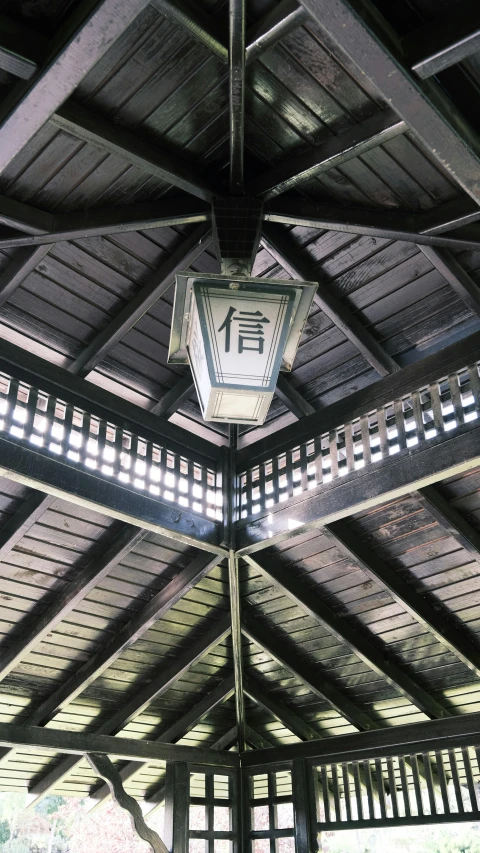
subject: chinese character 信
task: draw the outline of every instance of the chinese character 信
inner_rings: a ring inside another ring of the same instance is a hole
[[[238,324],[237,332],[238,334],[238,353],[240,354],[246,351],[251,351],[263,354],[264,342],[264,323],[270,323],[270,320],[264,316],[260,310],[254,311],[239,311],[234,307],[230,307],[224,321],[217,331],[220,332],[225,330],[225,353],[230,352],[232,323],[237,320]],[[250,346],[245,345],[249,341]]]

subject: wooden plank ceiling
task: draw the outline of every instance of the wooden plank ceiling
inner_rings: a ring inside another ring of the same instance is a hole
[[[10,481],[0,480],[0,722],[24,722],[120,634],[164,588],[168,599],[177,579],[203,557],[200,553],[151,533],[132,542],[100,578],[74,597],[72,583],[92,565],[98,568],[127,532],[124,525],[57,499],[45,501]],[[251,564],[241,566],[242,598],[248,627],[243,641],[250,745],[273,744],[425,719],[429,715],[388,678]],[[216,743],[236,721],[230,683],[232,664],[230,637],[222,627],[229,609],[227,568],[221,563],[212,569],[138,633],[79,690],[68,693],[41,722],[78,730],[97,730],[150,684],[159,682],[158,692],[113,729],[129,735],[159,737],[218,687],[220,700],[172,738],[195,745]],[[228,74],[222,60],[161,12],[161,2],[146,6],[79,84],[67,105],[71,116],[82,106],[97,120],[178,157],[226,192],[229,165]],[[3,248],[0,252],[0,336],[67,369],[117,316],[198,226],[188,225],[69,240],[39,250]],[[479,312],[462,298],[431,259],[415,244],[378,236],[275,225],[290,253],[333,292],[400,367],[480,329]],[[389,106],[311,19],[306,18],[247,67],[245,165],[247,186],[252,186],[274,165],[337,136]],[[285,568],[294,580],[392,662],[449,715],[480,710],[480,676],[324,533],[316,531],[263,552],[260,559]],[[192,198],[104,140],[86,141],[69,123],[52,117],[0,173],[0,194],[51,214]],[[479,562],[414,494],[347,520],[346,527],[471,643],[479,645]],[[469,197],[408,129],[385,143],[299,184],[285,198],[380,211],[426,212]],[[150,410],[184,374],[166,363],[174,290],[171,285],[88,374],[88,380]],[[315,410],[331,403],[380,378],[367,359],[318,306],[313,307],[292,372],[292,383]],[[39,46],[50,39],[81,4],[75,0],[0,1],[0,14],[34,33]],[[62,760],[41,753],[0,752],[0,790],[38,790]],[[478,124],[479,55],[438,74],[440,84],[472,126]],[[454,3],[448,0],[381,0],[376,4],[402,39]],[[438,486],[446,500],[480,533],[480,470]],[[98,784],[86,762],[74,763],[47,790],[86,795]],[[219,424],[204,426],[194,393],[170,419],[222,444],[227,434]],[[295,420],[295,415],[276,397],[264,429],[241,431],[243,444]],[[138,797],[161,787],[162,768],[157,765],[138,772],[125,786]],[[275,253],[261,247],[253,275],[288,278]],[[480,279],[480,250],[454,250],[455,259],[476,285]],[[197,8],[212,15],[228,43],[228,3],[196,0]],[[254,25],[276,6],[274,0],[248,0],[248,24]],[[211,246],[190,263],[194,270],[218,272],[218,261]],[[14,98],[18,83],[12,73],[1,71],[1,99]],[[21,651],[22,641],[43,626],[42,638]],[[199,658],[196,649],[207,634],[212,639]],[[324,682],[335,692],[321,696]]]

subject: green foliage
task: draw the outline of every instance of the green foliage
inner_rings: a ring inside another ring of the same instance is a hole
[[[59,810],[60,806],[64,805],[66,801],[63,796],[55,795],[51,795],[40,801],[35,807],[35,811],[36,813],[45,817],[54,814]]]
[[[0,820],[0,845],[4,845],[10,838],[11,833],[9,824],[8,820]]]

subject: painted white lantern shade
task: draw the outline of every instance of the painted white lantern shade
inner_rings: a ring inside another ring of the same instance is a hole
[[[279,369],[292,366],[283,359],[288,348],[290,358],[296,350],[315,288],[311,283],[270,282],[252,279],[233,280],[229,277],[213,276],[208,279],[189,276],[192,280],[184,307],[189,307],[184,316],[184,346],[192,372],[204,420],[228,423],[263,424],[275,391]],[[299,327],[299,310],[301,306],[301,323]],[[292,343],[292,333],[296,340]]]

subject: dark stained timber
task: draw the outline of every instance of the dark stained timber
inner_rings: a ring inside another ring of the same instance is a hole
[[[245,557],[246,561],[268,579],[274,582],[303,611],[322,623],[340,642],[345,644],[374,671],[385,679],[430,718],[441,718],[449,715],[448,709],[433,697],[404,670],[385,654],[384,650],[376,646],[373,640],[365,633],[353,627],[348,621],[337,614],[305,585],[272,560],[266,562],[264,558],[254,560],[250,557]]]
[[[194,389],[191,373],[189,371],[185,376],[180,378],[178,381],[152,409],[152,413],[156,415],[167,419],[178,410],[185,401],[191,396]]]
[[[161,13],[188,31],[191,36],[211,51],[224,63],[228,63],[228,51],[222,40],[222,34],[214,17],[204,12],[197,4],[193,4],[185,0],[152,0],[152,5]]]
[[[105,329],[101,331],[70,366],[70,371],[86,377],[105,357],[108,353],[152,306],[174,283],[176,273],[186,268],[209,246],[211,241],[209,224],[200,224],[159,267],[133,298],[124,307]]]
[[[317,292],[314,298],[315,302],[354,345],[382,377],[398,370],[398,366],[392,357],[388,354],[344,303],[333,294],[326,281],[319,281]],[[263,230],[262,244],[278,261],[293,278],[308,281],[316,279],[304,261],[297,255],[288,235],[265,223]]]
[[[250,195],[269,200],[279,194],[295,188],[303,181],[341,165],[345,162],[366,152],[404,132],[406,128],[405,123],[391,112],[387,111],[366,120],[352,129],[321,144],[313,149],[296,156],[290,156],[284,161],[248,186],[247,191]]]
[[[179,157],[161,149],[131,132],[112,124],[98,115],[91,113],[82,106],[69,102],[50,117],[50,122],[56,127],[86,142],[92,143],[112,154],[122,157],[132,165],[145,171],[170,184],[207,201],[211,200],[214,192],[203,175],[194,171],[189,163],[183,162]]]
[[[174,743],[179,740],[205,716],[216,707],[232,695],[235,688],[234,675],[228,677],[198,702],[194,706],[160,734],[156,740],[163,743]],[[120,770],[120,776],[123,783],[129,780],[144,768],[145,764],[137,762],[130,762]],[[105,801],[109,795],[108,786],[104,785],[92,794],[91,798],[95,808]],[[149,803],[157,802],[155,795],[150,795],[148,799]],[[163,800],[163,788],[161,796]]]
[[[478,5],[474,0],[462,0],[445,16],[440,15],[417,30],[403,40],[403,47],[407,61],[413,70],[420,78],[425,79],[434,75],[462,61],[476,53],[480,48],[480,15]]]
[[[430,603],[426,597],[418,593],[396,572],[381,559],[376,552],[358,538],[342,520],[326,525],[325,532],[342,552],[357,563],[364,571],[391,594],[393,598],[409,611],[411,615],[430,630],[441,644],[445,645],[476,674],[480,674],[480,650],[471,640],[468,635],[448,621],[445,614]],[[440,522],[451,532],[453,527],[452,523],[447,521],[447,512],[450,511],[451,517],[459,515],[452,507],[444,511],[443,503],[449,506],[432,486],[420,491],[420,495],[424,497],[426,508],[434,510],[432,505],[442,503],[436,515]],[[480,551],[471,543],[470,547],[475,559],[480,559]],[[455,526],[456,536],[460,537],[459,528]],[[431,504],[428,497],[432,497]]]
[[[274,635],[250,616],[244,619],[242,630],[247,638],[264,650],[283,666],[294,674],[314,693],[329,703],[342,716],[361,731],[376,728],[376,722],[347,697],[347,695],[326,680],[321,673],[312,668],[308,660],[285,642]]]
[[[229,92],[230,114],[230,190],[232,195],[240,195],[243,191],[244,167],[245,100],[245,37],[246,15],[246,0],[229,0]]]
[[[348,3],[344,0],[300,0],[302,4],[341,54],[346,55],[358,71],[359,79],[366,78],[406,123],[417,140],[429,153],[476,202],[480,202],[480,147],[477,137],[434,80],[422,85],[402,63],[400,45],[387,46],[392,42],[391,34],[381,18],[368,1]]]
[[[314,407],[304,399],[292,383],[287,375],[280,373],[277,381],[276,392],[276,396],[283,402],[286,407],[292,411],[295,416],[299,418],[307,416],[315,412]]]
[[[0,743],[10,747],[24,747],[65,753],[75,756],[77,762],[86,753],[96,753],[140,761],[187,761],[191,763],[233,768],[239,767],[239,758],[237,754],[193,747],[164,744],[156,742],[107,736],[102,734],[92,734],[48,728],[25,727],[8,724],[0,724]]]
[[[43,611],[39,619],[23,632],[22,637],[14,643],[0,655],[0,680],[3,680],[22,659],[43,640],[45,636],[57,626],[99,582],[103,578],[144,538],[146,532],[126,524],[118,533],[113,542],[108,545],[103,555],[94,559],[83,569],[77,573],[75,577],[55,599],[50,606]]]
[[[46,253],[52,244],[69,240],[81,239],[98,236],[105,236],[172,226],[190,225],[211,220],[210,209],[201,201],[188,197],[184,199],[170,199],[166,202],[148,203],[72,213],[55,216],[30,208],[25,211],[25,219],[16,221],[16,227],[32,231],[37,216],[42,217],[50,227],[37,234],[37,229],[25,236],[0,237],[0,249],[17,248],[24,248],[32,251],[31,247],[38,247],[36,251],[40,254],[41,248]],[[1,201],[0,209],[7,209]],[[25,251],[23,257],[28,257]]]
[[[25,500],[17,510],[0,529],[0,560],[4,560],[9,553],[35,523],[46,511],[50,507],[54,500],[52,496],[34,490]]]
[[[323,764],[372,758],[412,754],[475,745],[480,742],[480,713],[474,713],[454,716],[444,720],[434,720],[379,729],[373,731],[337,736],[326,739],[279,747],[273,749],[245,753],[242,757],[242,766],[246,768],[260,767],[300,758],[317,760]]]
[[[387,211],[369,210],[356,210],[352,208],[285,199],[280,198],[268,204],[263,211],[266,222],[303,226],[415,243],[421,246],[435,246],[453,249],[478,249],[480,245],[480,233],[477,226],[473,225],[473,230],[468,228],[468,224],[476,221],[480,216],[480,210],[471,203],[461,202],[417,214],[409,215]]]
[[[98,730],[98,735],[109,735],[121,732],[128,722],[143,712],[154,699],[164,694],[195,663],[212,648],[224,639],[230,631],[230,619],[226,617],[212,624],[194,644],[192,648],[186,648],[180,652],[169,666],[160,668],[149,682],[139,689],[128,701],[124,702],[121,708],[104,722]],[[29,791],[29,805],[33,805],[41,798],[46,795],[80,763],[77,757],[71,757],[66,759],[45,774]],[[137,761],[149,760],[149,753],[138,753],[125,756]],[[37,729],[33,727],[25,727],[26,732],[51,731],[50,729]],[[85,752],[103,752],[93,744],[91,748],[86,747]]]
[[[277,701],[268,690],[264,690],[251,676],[244,679],[244,691],[256,704],[260,706],[277,718],[285,727],[302,740],[311,740],[321,737],[318,731],[312,727],[282,702]]]
[[[91,3],[82,3],[72,15],[66,28],[66,39],[63,31],[63,43],[52,49],[44,68],[34,79],[30,86],[27,82],[19,98],[15,89],[3,102],[0,114],[0,172],[2,172],[42,126],[74,90],[89,71],[129,26],[135,18],[147,6],[147,0],[133,0],[127,3],[123,0],[104,0],[91,11]]]
[[[304,22],[307,16],[303,8],[297,4],[295,0],[279,0],[269,13],[255,24],[251,25],[247,30],[246,61],[247,65],[253,62],[266,50]]]
[[[480,289],[472,278],[462,267],[449,250],[420,245],[420,249],[431,262],[433,266],[437,269],[474,314],[480,315]]]
[[[119,773],[107,755],[87,753],[87,758],[92,768],[98,775],[106,780],[116,803],[129,814],[133,828],[138,836],[149,844],[152,853],[168,853],[167,849],[159,835],[146,824],[140,807],[136,800],[126,793]]]

